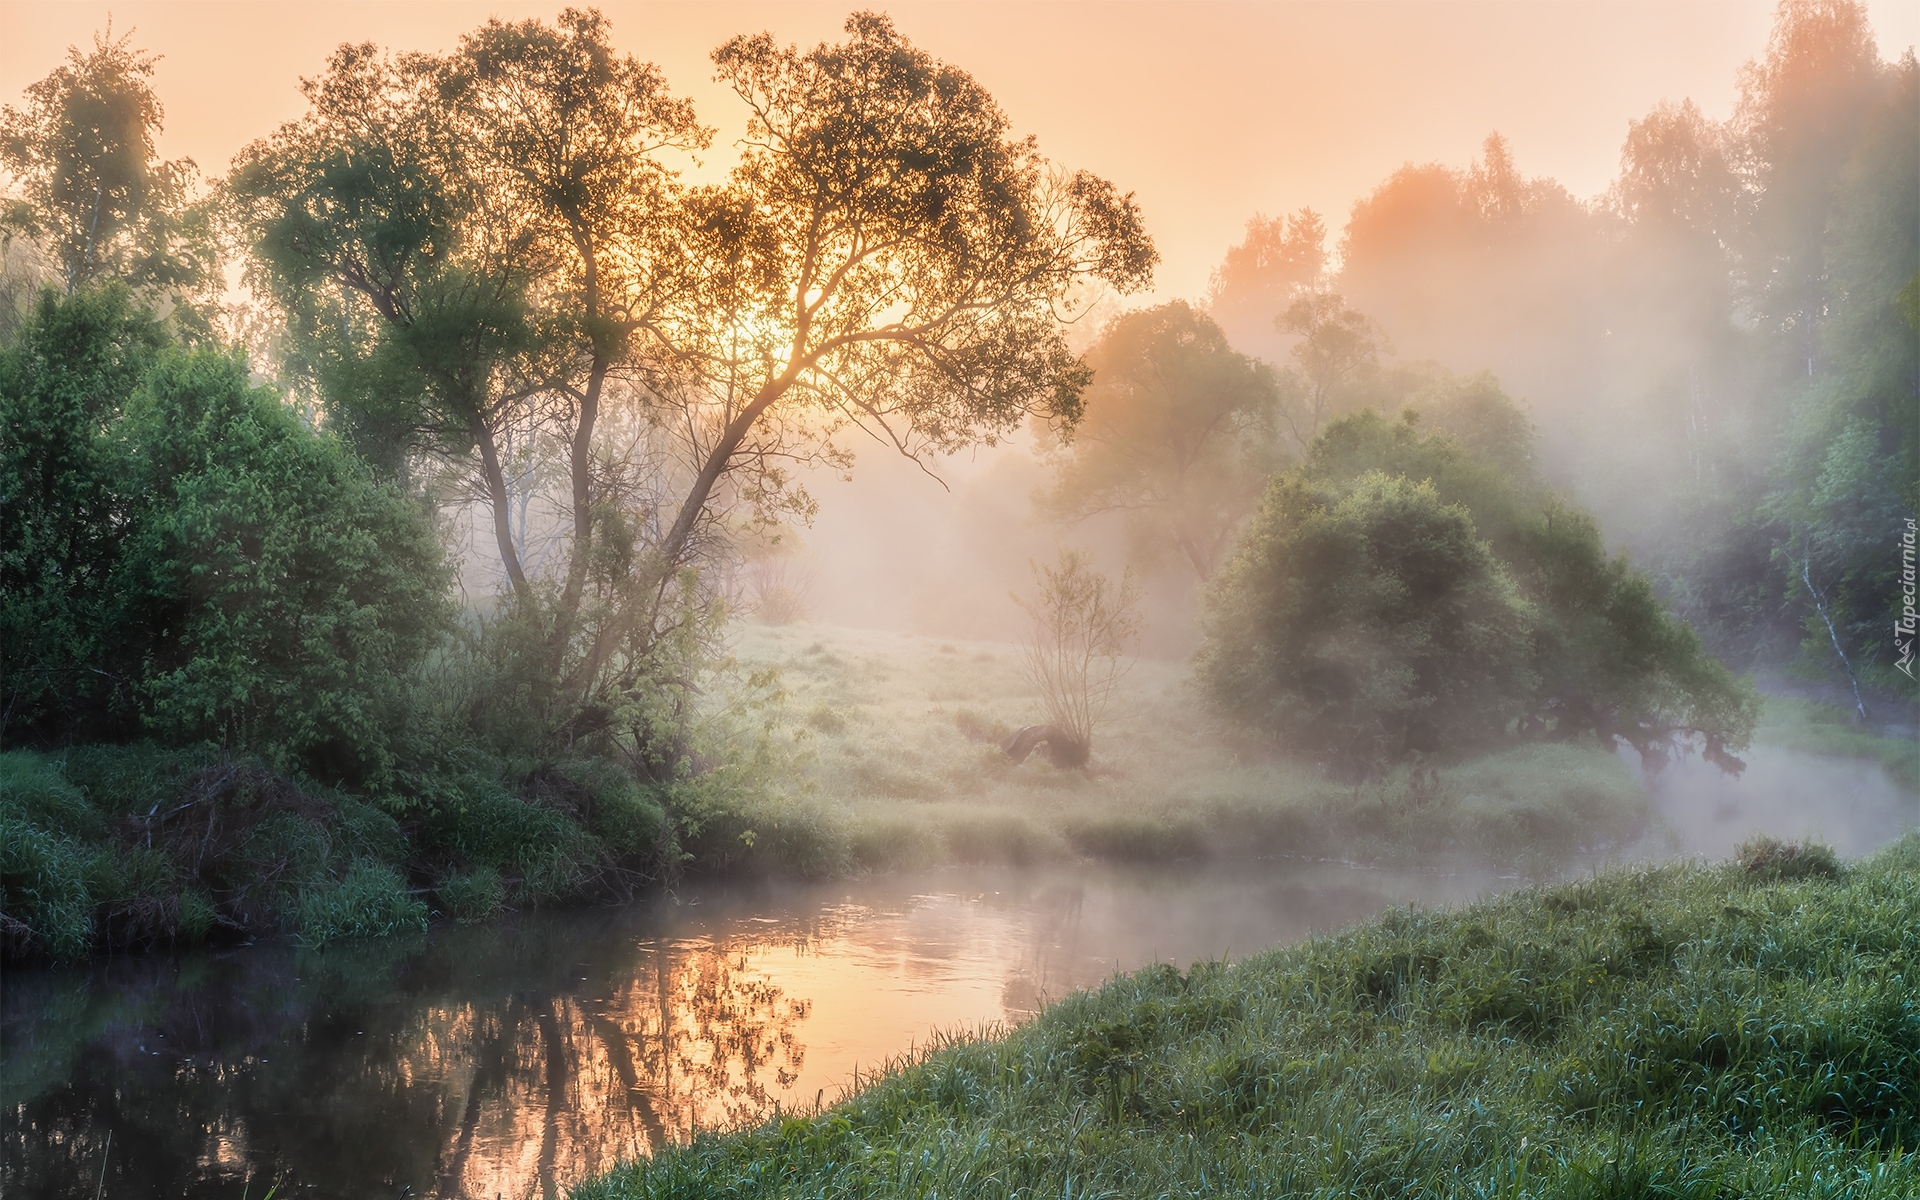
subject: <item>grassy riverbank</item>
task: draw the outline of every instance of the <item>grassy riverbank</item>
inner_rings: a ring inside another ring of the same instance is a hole
[[[952,1040],[890,1070],[835,1107],[732,1134],[716,1134],[580,1186],[575,1200],[687,1197],[1022,1196],[1913,1196],[1920,1182],[1920,834],[1852,867],[1772,847],[1725,866],[1668,866],[1519,892],[1451,912],[1396,911],[1350,931],[1226,966],[1152,967],[1070,998],[1002,1037]]]
[[[1861,728],[1848,708],[1798,697],[1768,696],[1755,739],[1762,743],[1824,756],[1878,760],[1891,778],[1909,790],[1920,791],[1920,736],[1894,737]]]

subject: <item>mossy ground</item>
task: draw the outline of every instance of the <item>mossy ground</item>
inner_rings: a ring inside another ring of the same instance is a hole
[[[1228,965],[1155,966],[1073,996],[1005,1035],[953,1039],[884,1072],[837,1106],[695,1141],[579,1186],[575,1200],[664,1200],[669,1197],[1043,1196],[1596,1197],[1911,1197],[1920,1188],[1920,835],[1912,834],[1862,865],[1783,873],[1778,846],[1749,856],[1758,867],[1678,865],[1608,873],[1447,911],[1398,910],[1351,930]]]

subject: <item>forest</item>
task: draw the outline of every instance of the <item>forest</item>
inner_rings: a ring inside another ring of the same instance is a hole
[[[1494,873],[1530,886],[1471,910],[1389,917],[1233,967],[1149,968],[1055,1006],[1009,1039],[952,1040],[839,1107],[694,1141],[581,1194],[1031,1194],[1053,1190],[1369,1194],[1798,1194],[1821,1169],[1865,1173],[1833,1194],[1905,1194],[1920,1042],[1908,983],[1916,914],[1912,838],[1858,866],[1816,843],[1755,839],[1731,866],[1670,866],[1547,886],[1605,861],[1672,857],[1652,794],[1690,764],[1738,779],[1766,745],[1882,765],[1895,789],[1920,790],[1920,688],[1913,683],[1915,514],[1920,511],[1920,63],[1884,56],[1855,0],[1785,0],[1725,122],[1680,99],[1630,119],[1611,188],[1590,200],[1523,170],[1498,132],[1469,164],[1407,163],[1338,217],[1303,208],[1251,218],[1199,297],[1157,293],[1154,230],[1129,184],[1050,160],[976,78],[870,11],[810,50],[743,33],[710,54],[746,132],[734,147],[594,10],[476,25],[444,53],[341,44],[301,86],[305,109],[218,168],[162,157],[154,55],[108,27],[0,111],[0,948],[11,967],[282,938],[306,950],[572,906],[651,902],[712,878],[837,880],[953,866],[1297,859]],[[822,575],[822,496],[891,459],[997,547],[961,568],[997,614],[964,626],[860,631],[811,617],[870,580]],[[1643,1060],[1628,1046],[1655,1012],[1701,1026]],[[1799,964],[1804,995],[1753,980],[1770,936]],[[1471,1129],[1451,1100],[1474,1087],[1490,1107]],[[1761,1020],[1800,1031],[1761,1051]]]

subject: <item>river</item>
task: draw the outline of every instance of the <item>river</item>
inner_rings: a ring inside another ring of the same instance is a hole
[[[985,1031],[1026,1018],[1061,995],[1145,964],[1235,957],[1352,923],[1399,903],[1457,903],[1511,883],[1499,876],[1383,871],[1331,863],[1269,861],[1124,868],[1087,864],[1027,870],[957,870],[817,885],[695,883],[647,905],[520,915],[476,926],[439,925],[418,938],[307,951],[281,940],[236,948],[119,957],[72,968],[9,969],[0,992],[0,1193],[8,1197],[194,1198],[387,1197],[547,1197],[604,1166],[709,1128],[830,1103],[851,1084],[941,1032]],[[1919,803],[1873,767],[1769,750],[1737,784],[1683,768],[1654,790],[1654,805],[1681,851],[1720,853],[1752,831],[1822,833],[1846,853],[1864,852],[1920,818]]]

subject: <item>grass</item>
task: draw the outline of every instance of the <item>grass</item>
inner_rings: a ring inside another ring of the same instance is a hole
[[[683,839],[699,865],[820,877],[948,863],[1031,863],[1075,857],[1144,861],[1216,856],[1289,855],[1392,861],[1458,860],[1540,872],[1633,841],[1646,830],[1647,804],[1636,777],[1618,758],[1595,747],[1544,744],[1446,768],[1424,788],[1403,773],[1361,788],[1328,783],[1313,766],[1240,752],[1190,696],[1183,664],[1141,660],[1116,694],[1112,715],[1096,736],[1092,770],[1057,770],[1040,755],[1014,765],[997,742],[1015,727],[1044,719],[1012,647],[805,625],[740,627],[736,652],[743,668],[779,668],[784,689],[783,764],[765,789],[733,796]]]
[[[1920,833],[1848,868],[1805,848],[1747,847],[1748,867],[1679,865],[1606,874],[1445,911],[1398,910],[1354,929],[1230,965],[1154,966],[1068,999],[1004,1035],[952,1039],[889,1069],[831,1108],[696,1140],[578,1186],[575,1200],[704,1197],[1316,1196],[1321,1197],[1910,1197],[1920,1188]],[[1789,858],[1821,869],[1780,871]]]
[[[1767,696],[1756,742],[1827,756],[1879,760],[1894,780],[1909,790],[1920,791],[1920,737],[1891,737],[1861,729],[1848,708],[1803,698]]]

